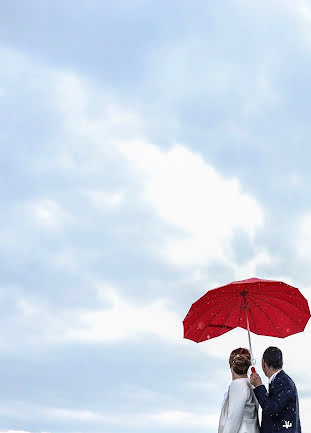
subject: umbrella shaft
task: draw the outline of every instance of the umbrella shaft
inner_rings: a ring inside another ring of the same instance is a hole
[[[246,302],[246,309],[245,307],[246,315],[247,326],[248,334],[249,345],[251,356],[251,360],[253,366],[254,361],[252,349],[251,339],[250,332],[248,316],[248,305]]]

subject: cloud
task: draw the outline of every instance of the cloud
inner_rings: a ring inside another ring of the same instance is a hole
[[[306,24],[310,23],[311,19],[311,8],[310,4],[311,3],[306,0],[298,0],[294,3],[289,0],[284,1],[286,2],[279,1],[278,3],[286,10],[292,14],[296,15],[296,17],[300,19],[300,21]]]
[[[20,292],[18,296],[14,295],[12,297],[16,303],[15,312],[11,319],[11,331],[15,338],[13,339],[8,339],[3,335],[4,340],[8,346],[17,349],[20,344],[30,343],[34,344],[41,343],[58,343],[64,341],[64,336],[67,328],[76,324],[77,317],[74,309],[67,310],[63,309],[60,311],[56,312],[49,302],[40,296],[25,296]]]
[[[0,433],[32,433],[31,431],[21,430],[13,430],[9,429],[11,430],[1,430]],[[40,431],[40,433],[50,433],[45,431],[44,431]]]
[[[61,119],[60,133],[65,144],[54,148],[48,160],[40,158],[32,162],[33,169],[39,174],[44,170],[53,170],[61,176],[73,175],[79,179],[77,186],[80,190],[80,194],[93,203],[95,208],[110,211],[119,209],[124,202],[126,190],[126,203],[152,213],[154,224],[161,223],[163,228],[154,245],[154,253],[170,264],[181,267],[205,265],[211,261],[221,261],[234,269],[236,263],[232,259],[232,238],[236,230],[244,232],[254,247],[257,233],[263,227],[264,211],[256,198],[244,190],[243,186],[237,177],[225,176],[218,171],[197,152],[192,151],[185,145],[172,143],[165,149],[145,138],[145,118],[139,111],[125,107],[114,101],[110,93],[103,89],[99,91],[73,71],[63,69],[45,72],[52,89],[48,104]],[[44,227],[60,226],[66,220],[56,202],[48,199],[38,203],[35,214],[37,221]],[[258,248],[254,255],[267,256],[267,252]],[[95,183],[96,187],[84,188],[83,179],[89,183]],[[101,176],[104,186],[98,189],[98,182]],[[122,169],[122,183],[118,174]],[[152,226],[148,228],[151,234]]]
[[[219,417],[219,413],[208,413],[208,411],[200,413],[200,412],[183,411],[175,410],[169,410],[143,417],[144,419],[156,424],[162,427],[168,427],[170,426],[186,428],[196,428],[201,427],[206,428],[210,427],[214,429],[218,427]]]
[[[171,262],[182,265],[196,265],[204,263],[211,259],[228,259],[225,252],[230,245],[230,241],[234,231],[240,229],[245,231],[253,240],[257,230],[263,222],[263,212],[259,205],[254,198],[242,191],[240,183],[237,179],[227,179],[221,175],[198,154],[193,152],[181,145],[175,145],[169,151],[164,151],[155,145],[142,141],[138,141],[118,146],[121,152],[138,172],[143,175],[143,198],[163,221],[173,226],[180,231],[180,235],[167,241],[164,251]]]
[[[114,416],[108,415],[104,413],[81,409],[77,409],[57,408],[39,405],[31,405],[27,404],[22,406],[24,410],[34,410],[40,419],[44,417],[45,421],[51,419],[58,422],[63,422],[65,429],[72,422],[79,422],[84,425],[89,425],[99,426],[96,428],[107,428],[107,426],[111,426],[134,427],[139,430],[143,428],[149,428],[155,426],[159,428],[169,428],[173,427],[190,428],[190,427],[203,428],[209,427],[216,428],[218,424],[219,414],[209,411],[185,411],[173,409],[167,410],[149,412],[135,411],[130,412],[126,411],[120,411]],[[0,433],[31,433],[31,431],[21,430],[5,430]],[[19,416],[23,419],[29,418],[29,411],[28,414],[22,412]],[[71,426],[69,431],[72,431]],[[41,433],[47,433],[42,431]]]
[[[87,190],[85,194],[96,207],[101,208],[114,210],[112,209],[118,209],[121,205],[124,198],[123,193],[117,193],[119,192],[111,193],[107,193],[106,191],[96,190]]]
[[[35,411],[39,419],[49,419],[66,422],[67,423],[71,421],[79,421],[83,423],[97,423],[119,424],[119,419],[117,417],[94,411],[88,409],[45,406],[41,404],[28,402],[16,401],[14,402],[10,402],[10,414],[19,414],[21,419],[28,420],[31,416],[32,411]]]
[[[264,211],[256,198],[246,192],[238,178],[225,176],[200,154],[181,144],[171,143],[165,149],[144,136],[145,117],[135,109],[129,108],[114,100],[106,89],[98,89],[78,74],[68,69],[49,69],[40,65],[40,75],[37,98],[52,110],[57,120],[57,143],[30,160],[31,171],[42,180],[45,173],[52,173],[57,186],[55,194],[29,195],[26,200],[39,233],[38,246],[42,248],[40,241],[40,230],[63,231],[66,241],[56,248],[52,242],[52,254],[43,256],[44,265],[52,272],[66,270],[77,275],[85,265],[87,277],[84,290],[94,297],[93,262],[85,264],[91,242],[95,260],[102,256],[101,249],[106,248],[104,258],[108,261],[116,238],[108,237],[114,227],[114,215],[121,214],[122,206],[132,209],[130,215],[135,224],[139,210],[144,218],[138,229],[140,239],[130,239],[135,248],[135,260],[139,263],[146,250],[155,261],[160,258],[164,266],[175,267],[183,270],[189,266],[197,269],[218,261],[238,273],[254,273],[259,265],[270,260],[268,253],[261,248],[255,248],[252,256],[242,266],[237,264],[232,253],[232,240],[236,230],[242,231],[254,247],[257,233],[263,227]],[[17,322],[28,329],[30,338],[63,341],[67,340],[109,342],[150,335],[171,341],[181,341],[181,319],[170,304],[170,295],[162,292],[151,301],[143,301],[139,306],[121,294],[123,288],[120,284],[120,292],[108,293],[104,302],[110,301],[110,308],[100,305],[94,308],[63,308],[55,314],[47,299],[43,303],[38,297],[30,300],[21,297],[18,304],[23,313]],[[98,208],[106,211],[112,218],[104,228]],[[125,225],[130,232],[131,224],[126,213],[124,219],[117,221],[117,229]],[[23,58],[19,60],[27,71],[26,78],[34,67]],[[124,247],[120,238],[116,248],[118,260]],[[34,324],[44,320],[46,324],[43,330]],[[96,242],[103,233],[106,246]],[[76,240],[83,236],[82,247]],[[44,86],[46,94],[40,94]],[[90,202],[94,207],[94,214],[91,210]],[[142,251],[138,254],[138,245]]]
[[[110,416],[104,415],[100,413],[89,410],[70,409],[62,408],[42,408],[43,415],[53,418],[72,420],[77,420],[85,422],[97,422],[102,421],[100,422],[115,423],[117,418]]]
[[[310,406],[311,402],[311,398],[309,397],[307,398],[300,398],[299,403],[299,407],[300,415],[302,430],[308,430],[309,427],[311,422]],[[298,391],[299,393],[299,388]]]
[[[68,218],[65,211],[61,208],[59,204],[52,200],[48,199],[43,199],[31,205],[31,216],[33,220],[37,222],[41,227],[54,230],[60,227],[65,223]]]
[[[183,336],[182,319],[174,310],[168,298],[159,297],[151,302],[141,302],[137,304],[128,300],[115,289],[102,283],[97,300],[97,307],[90,308],[78,306],[72,306],[55,311],[54,307],[38,296],[26,297],[21,292],[10,295],[10,302],[15,302],[14,312],[10,313],[11,336],[14,332],[14,339],[7,337],[6,327],[2,329],[1,336],[3,349],[17,350],[21,344],[64,344],[68,342],[91,343],[108,343],[140,339],[144,337],[153,336],[164,341],[177,344],[181,344]]]
[[[109,342],[128,339],[136,339],[146,335],[152,335],[165,340],[179,342],[182,338],[182,327],[180,317],[168,305],[168,300],[159,298],[152,302],[137,306],[137,305],[130,303],[120,296],[115,290],[105,288],[106,293],[102,294],[102,300],[111,302],[111,307],[81,312],[79,319],[80,325],[72,329],[67,329],[65,336],[66,339],[84,341],[88,341]]]
[[[297,226],[298,230],[296,232],[296,238],[295,242],[296,246],[296,251],[300,258],[303,259],[310,256],[311,252],[311,212],[307,212],[303,215],[302,215],[298,221]]]

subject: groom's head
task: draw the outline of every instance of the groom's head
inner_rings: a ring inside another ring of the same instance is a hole
[[[274,373],[276,371],[282,369],[283,365],[283,359],[282,352],[279,348],[275,347],[268,347],[265,351],[262,358],[262,368],[264,372],[267,377],[271,377]]]

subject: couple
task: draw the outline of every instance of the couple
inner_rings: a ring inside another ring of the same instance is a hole
[[[262,359],[262,368],[264,373],[269,379],[269,391],[267,392],[265,387],[262,383],[260,377],[256,372],[251,374],[250,379],[248,379],[247,373],[251,363],[251,357],[248,349],[239,348],[232,352],[229,359],[229,364],[232,374],[232,381],[223,405],[219,423],[218,433],[274,433],[278,432],[301,433],[298,398],[296,387],[292,379],[282,370],[283,364],[283,359],[281,350],[275,347],[270,347],[265,350]],[[258,418],[258,408],[260,404],[262,411],[262,422],[260,428]]]

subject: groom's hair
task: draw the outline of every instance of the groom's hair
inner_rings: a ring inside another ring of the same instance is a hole
[[[263,359],[266,363],[270,369],[281,369],[283,366],[283,359],[282,352],[279,348],[271,346],[266,349],[263,355]]]

